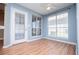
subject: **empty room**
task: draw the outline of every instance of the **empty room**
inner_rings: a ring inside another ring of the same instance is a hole
[[[78,30],[79,28],[79,16],[78,18],[79,12],[79,4],[75,3],[0,3],[0,55],[78,55],[79,53],[79,32],[78,34],[79,30]]]

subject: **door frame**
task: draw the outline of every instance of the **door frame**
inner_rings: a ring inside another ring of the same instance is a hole
[[[25,11],[15,8],[12,7],[11,10],[11,29],[10,27],[11,31],[10,33],[11,37],[11,43],[12,45],[15,44],[21,43],[26,41],[27,38],[28,40],[27,36],[28,38],[27,33],[28,35],[28,29],[27,31],[28,28],[27,23],[28,17],[28,13]],[[25,35],[24,39],[20,40],[15,40],[15,12],[21,13],[25,15],[25,25],[24,23],[25,28],[24,30],[26,32],[24,33]]]

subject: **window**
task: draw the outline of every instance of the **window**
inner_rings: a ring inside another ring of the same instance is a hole
[[[57,14],[48,18],[48,35],[51,36],[55,37],[68,38],[68,12],[62,12],[64,13]]]
[[[68,36],[68,13],[67,12],[62,14],[57,15],[57,37],[62,37],[67,38]]]
[[[50,36],[54,36],[55,38],[56,34],[56,16],[51,16],[53,17],[49,17],[48,22],[48,26],[49,24],[48,29],[48,33]]]
[[[37,36],[41,35],[41,17],[38,17],[33,15],[32,18],[32,36]]]
[[[36,36],[36,17],[34,16],[32,16],[32,36]]]

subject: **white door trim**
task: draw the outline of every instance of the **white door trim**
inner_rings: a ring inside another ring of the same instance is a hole
[[[26,29],[27,29],[27,22],[26,21],[29,18],[27,16],[28,16],[28,13],[24,11],[18,9],[16,8],[11,7],[11,26],[10,29],[11,29],[10,35],[11,35],[11,43],[13,45],[13,44],[17,44],[26,41],[26,40],[28,36],[26,37],[27,34],[26,32]],[[18,12],[21,13],[25,15],[25,29],[24,30],[25,30],[25,38],[21,40],[17,40],[15,41],[15,16],[14,16],[15,12]],[[28,32],[28,31],[27,32]]]

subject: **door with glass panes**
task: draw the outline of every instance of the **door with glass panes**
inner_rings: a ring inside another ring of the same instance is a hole
[[[14,29],[13,27],[14,31],[13,29],[14,35],[13,44],[15,44],[23,42],[27,40],[27,32],[28,32],[27,28],[28,30],[27,25],[27,12],[22,11],[20,10],[14,9],[13,14],[14,15],[13,18],[13,22],[14,24],[13,25]]]

